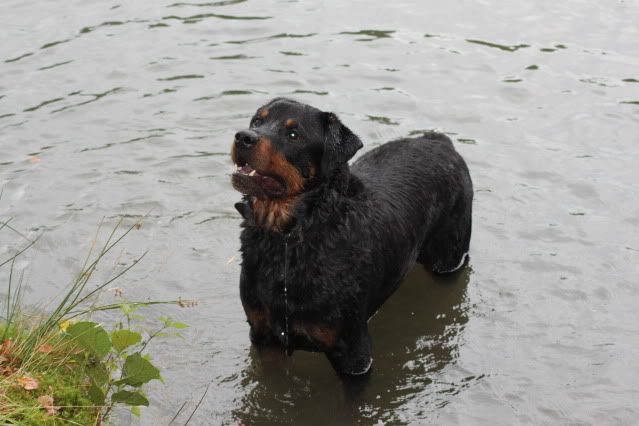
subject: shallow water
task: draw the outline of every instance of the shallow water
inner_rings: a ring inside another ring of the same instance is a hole
[[[639,416],[638,328],[639,190],[637,166],[639,155],[639,6],[633,1],[591,2],[398,1],[374,7],[371,2],[215,1],[204,3],[4,0],[0,6],[2,29],[0,40],[0,216],[30,237],[43,236],[17,265],[30,287],[27,298],[34,303],[54,297],[79,268],[102,217],[108,230],[123,214],[127,225],[148,212],[143,227],[123,242],[113,265],[117,272],[148,248],[148,256],[119,282],[128,298],[199,299],[197,308],[164,307],[153,310],[191,324],[183,339],[167,339],[150,347],[167,383],[150,386],[151,405],[139,421],[119,412],[118,423],[167,424],[186,401],[175,424],[183,424],[197,407],[189,424],[337,424],[360,423],[516,424],[537,423],[629,424]],[[374,374],[366,386],[342,385],[322,355],[305,353],[259,358],[250,347],[238,292],[239,217],[232,205],[239,198],[229,185],[231,139],[262,102],[284,94],[334,112],[365,141],[364,152],[390,139],[424,129],[438,129],[449,134],[468,163],[475,184],[474,225],[470,265],[459,274],[441,280],[416,268],[371,323],[375,356]],[[3,232],[0,254],[23,243]]]

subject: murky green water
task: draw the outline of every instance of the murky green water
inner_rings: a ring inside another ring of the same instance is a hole
[[[160,312],[193,325],[182,340],[168,340],[151,348],[167,382],[150,388],[151,407],[143,410],[142,425],[166,424],[186,401],[176,423],[183,425],[207,390],[190,424],[378,424],[630,424],[638,418],[639,189],[639,7],[635,1],[586,2],[408,1],[385,2],[217,1],[204,3],[4,0],[0,5],[0,152],[1,218],[13,217],[12,225],[30,236],[43,235],[38,245],[15,266],[26,273],[31,302],[55,295],[78,269],[102,216],[108,229],[124,214],[128,223],[151,211],[143,227],[124,243],[114,269],[122,268],[148,248],[149,255],[120,283],[128,298],[199,299],[197,309],[159,308]],[[232,205],[239,198],[229,185],[231,138],[262,102],[284,94],[336,113],[365,141],[365,150],[417,130],[436,128],[449,134],[469,164],[476,190],[470,267],[443,283],[417,268],[371,323],[375,355],[374,373],[368,386],[358,389],[343,387],[322,355],[303,353],[259,359],[250,347],[238,293],[239,266],[236,259],[240,221]],[[118,421],[126,425],[130,420],[122,413]]]

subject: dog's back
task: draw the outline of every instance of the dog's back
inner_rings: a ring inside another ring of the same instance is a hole
[[[415,261],[421,262],[429,269],[439,273],[451,272],[461,266],[468,251],[471,231],[472,184],[466,164],[460,155],[456,152],[450,139],[442,134],[430,132],[421,137],[402,139],[387,143],[365,154],[354,163],[351,169],[353,174],[361,180],[371,204],[370,214],[378,225],[378,231],[385,248],[382,253],[388,254],[393,251],[392,256],[384,255],[378,261],[388,264],[387,293],[391,294]],[[405,263],[398,265],[397,258],[409,260]],[[381,304],[383,299],[374,304]]]

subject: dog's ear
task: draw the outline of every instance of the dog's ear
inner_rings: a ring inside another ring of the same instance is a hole
[[[321,171],[323,175],[327,177],[331,175],[333,171],[341,165],[347,162],[363,145],[360,139],[349,129],[342,123],[334,113],[327,112],[323,112],[322,117],[324,124],[325,137],[324,144],[324,151],[321,164]]]

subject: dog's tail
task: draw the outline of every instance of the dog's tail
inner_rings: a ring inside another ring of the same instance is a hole
[[[417,136],[418,139],[433,140],[437,140],[452,143],[451,139],[445,134],[444,133],[433,130],[425,130],[420,132],[422,134]]]

